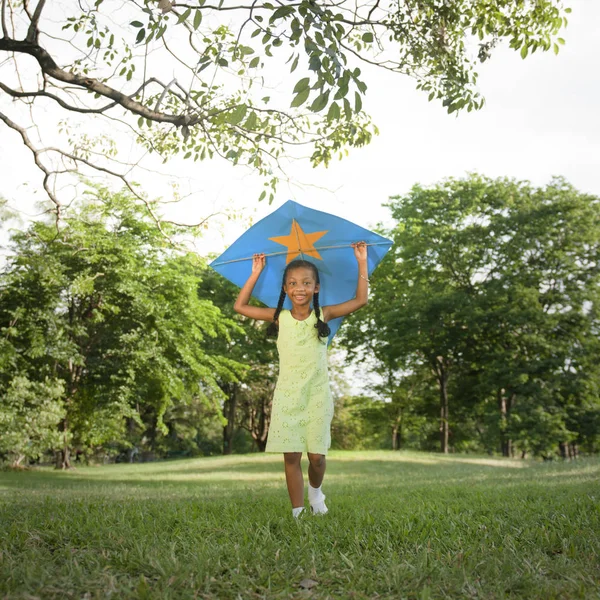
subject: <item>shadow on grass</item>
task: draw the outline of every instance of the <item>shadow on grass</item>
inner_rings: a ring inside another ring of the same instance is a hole
[[[0,472],[0,498],[26,492],[37,496],[57,491],[105,496],[119,494],[149,494],[155,496],[168,496],[174,492],[208,496],[217,492],[228,495],[244,495],[260,491],[280,490],[285,484],[281,455],[250,454],[137,464],[122,464],[77,468],[72,471],[54,471],[49,468],[20,472]],[[568,476],[571,484],[582,483],[599,478],[600,462],[597,458],[584,459],[571,463],[544,464],[530,461],[469,456],[448,456],[411,452],[339,452],[332,452],[328,458],[327,484],[329,488],[357,488],[415,490],[436,486],[456,486],[462,490],[482,488],[486,486],[499,487],[543,481],[545,486],[559,485]],[[305,474],[308,462],[304,456],[303,467]]]

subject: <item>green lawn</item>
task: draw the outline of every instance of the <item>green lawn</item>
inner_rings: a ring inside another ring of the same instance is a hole
[[[570,463],[545,463],[474,456],[448,456],[411,452],[331,452],[324,487],[330,512],[325,516],[292,520],[280,455],[250,455],[181,460],[149,464],[81,467],[69,473],[50,470],[0,473],[0,599],[67,598],[207,598],[313,598],[317,599],[408,598],[600,598],[600,458],[586,458]],[[317,583],[311,590],[299,586],[306,578]]]

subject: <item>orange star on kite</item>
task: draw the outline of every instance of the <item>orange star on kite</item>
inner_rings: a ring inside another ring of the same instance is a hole
[[[327,233],[329,230],[310,233],[305,233],[295,219],[293,219],[291,230],[289,235],[269,238],[270,240],[282,245],[287,246],[288,250],[286,264],[299,256],[299,255],[304,254],[318,259],[323,260],[314,245],[314,243]]]

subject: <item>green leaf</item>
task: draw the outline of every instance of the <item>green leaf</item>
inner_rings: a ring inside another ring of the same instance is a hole
[[[270,22],[274,22],[274,21],[285,17],[294,13],[295,10],[294,7],[288,6],[283,6],[274,11],[274,12],[270,18]]]
[[[371,32],[367,32],[363,34],[362,37],[363,42],[368,43],[372,43],[374,38],[373,39],[373,35]]]
[[[347,120],[351,120],[352,116],[352,111],[350,103],[345,97],[343,100],[345,116]]]
[[[227,117],[227,122],[232,125],[236,125],[240,123],[244,118],[247,112],[248,108],[247,104],[242,104],[237,106],[234,110],[229,113]]]
[[[256,68],[259,64],[260,60],[259,56],[255,57],[250,61],[249,66],[251,68]]]
[[[199,10],[197,10],[195,15],[194,17],[193,26],[194,30],[197,30],[200,25],[202,21],[202,12]]]
[[[338,100],[344,98],[347,94],[349,90],[347,84],[343,85],[341,85],[334,97],[335,100]]]
[[[290,72],[294,72],[298,65],[299,57],[299,55],[296,55],[291,67]]]
[[[139,28],[143,27],[143,23],[139,21],[136,20],[131,22],[130,25],[134,27]]]
[[[528,53],[528,48],[526,44],[525,43],[521,49],[520,54],[522,59],[525,59]]]
[[[362,107],[362,99],[359,93],[357,92],[355,92],[355,110],[357,113],[361,111]]]
[[[310,78],[306,77],[298,81],[295,86],[293,90],[293,93],[298,93],[309,89],[310,82]]]
[[[256,112],[252,111],[244,124],[244,128],[250,130],[251,130],[255,129],[257,124],[258,120]]]
[[[321,68],[322,64],[322,63],[318,55],[312,55],[309,61],[309,70],[313,71],[317,71]]]
[[[189,16],[191,12],[191,8],[187,8],[178,19],[178,24],[184,22]]]
[[[145,33],[145,29],[140,29],[136,37],[136,43],[140,43],[144,40],[146,32]]]
[[[337,120],[340,118],[340,109],[339,105],[335,102],[332,102],[329,109],[327,116],[328,121]]]
[[[291,107],[298,107],[305,103],[308,98],[310,92],[310,88],[306,87],[306,88],[299,92],[294,99],[291,104]]]
[[[320,95],[315,99],[309,109],[314,112],[319,112],[325,108],[328,103],[329,95],[329,90]]]

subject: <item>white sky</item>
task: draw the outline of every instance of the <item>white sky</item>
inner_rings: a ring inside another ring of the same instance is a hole
[[[169,171],[174,177],[146,175],[138,179],[149,193],[169,197],[169,181],[177,181],[185,201],[165,206],[165,217],[192,223],[225,209],[235,209],[243,220],[230,222],[220,217],[211,219],[208,231],[197,247],[200,253],[220,252],[248,227],[248,218],[260,219],[289,199],[348,218],[366,227],[387,218],[388,211],[381,206],[390,196],[407,192],[414,183],[432,184],[447,176],[461,177],[472,170],[491,177],[507,176],[530,180],[535,185],[545,185],[553,175],[563,175],[581,191],[600,195],[600,2],[593,0],[574,0],[568,28],[560,35],[567,41],[557,57],[551,52],[533,54],[523,61],[515,51],[496,47],[491,60],[479,66],[479,91],[487,98],[482,111],[449,116],[439,102],[428,103],[426,94],[414,90],[414,80],[380,71],[362,69],[369,87],[364,105],[381,132],[367,148],[351,150],[349,157],[326,168],[312,169],[307,161],[296,161],[288,170],[291,181],[280,185],[274,204],[256,202],[262,188],[262,179],[247,170],[218,161],[195,163],[178,159],[154,168]],[[43,196],[32,192],[42,179],[17,135],[0,124],[0,195],[29,212],[32,198]],[[10,109],[5,97],[0,99],[0,106]]]

